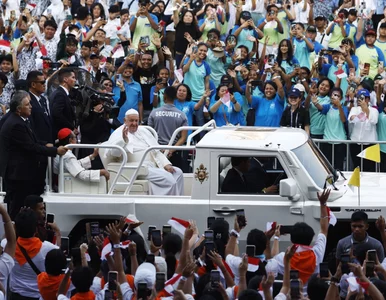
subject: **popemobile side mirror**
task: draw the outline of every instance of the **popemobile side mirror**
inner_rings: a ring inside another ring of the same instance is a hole
[[[283,197],[287,197],[289,200],[294,201],[294,202],[299,200],[300,198],[300,194],[297,193],[298,190],[296,181],[292,178],[288,178],[286,179],[282,179],[280,182],[280,196]]]

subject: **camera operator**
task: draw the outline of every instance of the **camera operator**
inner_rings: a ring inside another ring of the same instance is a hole
[[[119,111],[118,107],[112,107],[104,95],[96,94],[94,93],[91,100],[92,102],[88,116],[85,117],[80,120],[81,142],[83,144],[96,144],[104,142],[108,140],[112,129],[114,130],[120,126],[120,122],[116,118]],[[104,168],[98,156],[97,160],[92,161],[92,169],[99,169]],[[93,152],[93,149],[81,149],[80,157],[85,157]],[[96,89],[99,93],[107,93],[106,86],[98,85]]]

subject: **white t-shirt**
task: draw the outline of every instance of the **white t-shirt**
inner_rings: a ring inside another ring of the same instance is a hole
[[[315,242],[312,248],[315,254],[316,258],[316,267],[314,273],[318,273],[319,271],[319,265],[322,261],[323,263],[323,259],[325,252],[327,239],[325,235],[321,233],[319,233]],[[282,252],[278,254],[273,258],[278,262],[278,271],[280,274],[284,274],[284,252]]]
[[[310,9],[310,5],[309,7],[308,3],[305,11],[303,11],[304,5],[304,0],[301,1],[301,2],[294,4],[295,17],[295,21],[293,22],[307,24],[308,22],[308,18]]]

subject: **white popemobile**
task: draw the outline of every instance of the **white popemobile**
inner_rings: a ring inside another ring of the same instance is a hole
[[[145,152],[140,162],[125,164],[127,156],[124,150],[118,146],[100,145],[89,145],[90,148],[101,147],[99,151],[104,166],[111,174],[110,182],[88,183],[77,179],[63,172],[62,166],[59,176],[59,192],[53,192],[50,186],[44,196],[48,213],[55,213],[55,221],[61,229],[63,236],[70,236],[71,242],[76,243],[85,233],[85,222],[100,221],[101,227],[113,219],[133,214],[140,220],[144,222],[142,230],[147,232],[147,226],[154,225],[160,228],[172,217],[188,220],[195,219],[202,234],[206,229],[207,217],[212,216],[225,218],[233,227],[233,220],[238,210],[244,210],[248,223],[247,228],[241,232],[240,240],[244,245],[247,232],[254,227],[265,230],[267,222],[275,221],[283,225],[292,225],[299,221],[307,222],[318,234],[320,212],[317,192],[322,191],[326,184],[326,178],[333,177],[332,190],[327,204],[340,222],[330,229],[326,253],[334,247],[339,238],[346,236],[350,231],[349,222],[352,212],[359,209],[365,211],[371,220],[375,220],[386,211],[386,202],[382,199],[386,192],[386,175],[378,173],[361,173],[361,195],[359,203],[357,193],[352,192],[346,185],[352,173],[331,174],[337,173],[304,131],[300,129],[288,128],[226,127],[216,128],[214,120],[201,127],[182,127],[176,130],[175,134],[182,130],[194,129],[187,141],[187,146],[180,147],[166,146],[149,147]],[[148,170],[142,166],[145,156],[153,149],[178,149],[191,152],[193,173],[184,174],[184,196],[165,196],[149,195],[149,184],[145,178]],[[263,162],[266,170],[265,182],[279,185],[279,192],[275,194],[230,194],[221,192],[221,186],[233,156],[251,157],[258,162]],[[122,161],[110,161],[103,155],[111,146],[122,152]],[[203,131],[209,131],[195,146],[190,146],[193,137]],[[283,237],[281,247],[288,245],[290,237]],[[68,145],[73,148],[85,147],[85,145]],[[156,136],[154,129],[146,127]]]

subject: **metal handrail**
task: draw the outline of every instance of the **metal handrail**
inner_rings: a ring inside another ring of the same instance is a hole
[[[197,130],[193,132],[188,136],[186,144],[188,147],[189,145],[190,147],[191,141],[195,136],[208,128],[209,128],[209,126],[213,125],[213,129],[217,127],[216,124],[215,120],[212,119],[202,126]]]
[[[328,144],[328,143],[332,144],[332,155],[331,162],[330,162],[333,167],[336,167],[334,165],[335,159],[334,161],[335,155],[335,148],[334,144],[346,144],[346,162],[347,160],[346,167],[346,171],[349,171],[348,163],[347,159],[349,156],[349,149],[348,145],[353,144],[360,144],[361,146],[361,153],[364,149],[363,147],[364,145],[373,144],[386,144],[386,141],[368,141],[348,140],[337,140],[317,139],[312,139],[320,150],[320,144]],[[361,156],[360,161],[361,161],[361,165],[360,167],[362,171],[363,169],[363,159]],[[377,167],[380,163],[376,163],[376,167],[375,172],[377,172]]]
[[[122,156],[122,160],[121,165],[119,169],[115,178],[114,179],[108,192],[108,194],[112,194],[113,191],[117,181],[125,167],[127,160],[127,156],[126,152],[122,147],[115,145],[107,145],[99,144],[95,145],[89,144],[69,144],[64,147],[71,149],[83,148],[90,149],[98,148],[111,149],[116,149],[120,151]],[[63,156],[60,156],[59,163],[59,190],[58,192],[62,194],[64,193],[64,167]]]
[[[150,132],[151,130],[152,135],[154,136],[157,141],[158,141],[158,134],[154,128],[150,126],[146,125],[140,125],[140,127],[148,129]]]
[[[184,126],[177,128],[173,133],[168,144],[168,146],[172,146],[175,139],[180,132],[186,130],[194,130],[202,128],[202,126]],[[210,131],[216,127],[209,127],[204,130]],[[165,155],[166,155],[170,152],[169,151],[170,150],[165,151]]]
[[[144,162],[147,155],[150,151],[157,150],[168,150],[166,149],[173,150],[194,150],[196,146],[164,146],[158,145],[156,146],[152,146],[148,148],[145,150],[141,159],[139,162],[137,169],[136,169],[131,178],[129,184],[124,193],[124,195],[128,194],[132,187],[141,167]]]

